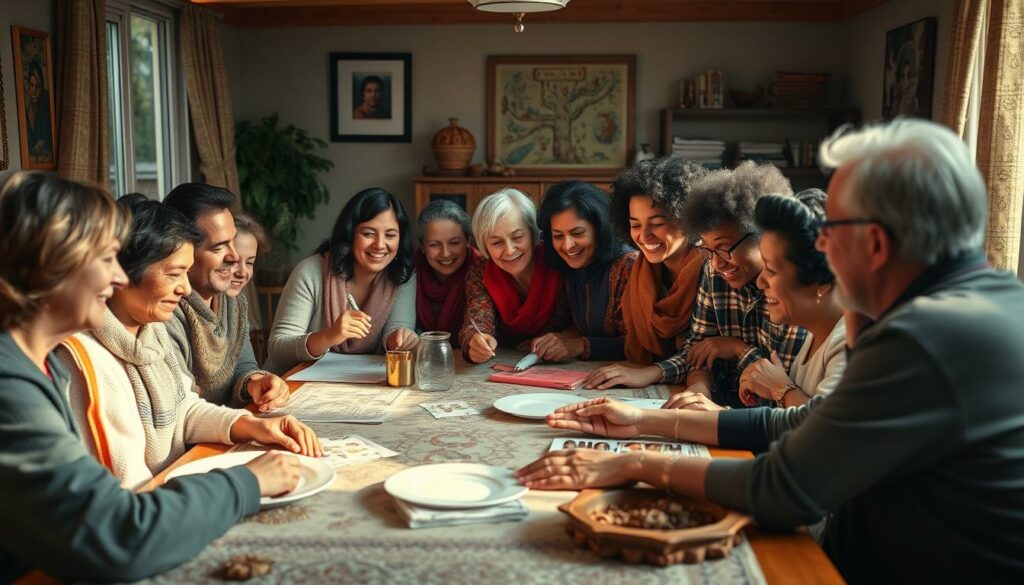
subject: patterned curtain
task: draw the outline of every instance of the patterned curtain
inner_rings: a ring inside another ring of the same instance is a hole
[[[108,104],[105,17],[105,0],[59,0],[57,6],[57,38],[58,42],[57,73],[61,90],[56,94],[59,119],[58,160],[58,173],[66,178],[107,186],[109,166]]]
[[[951,36],[944,97],[944,106],[938,121],[948,126],[963,138],[965,134],[968,115],[968,107],[974,72],[979,51],[979,42],[986,12],[987,0],[957,0]]]
[[[1024,201],[1024,0],[989,0],[990,8],[983,71],[977,163],[987,184],[989,192],[989,222],[986,235],[986,252],[993,267],[1017,272],[1021,248],[1021,218]]]
[[[201,162],[200,169],[208,184],[224,187],[238,196],[239,190],[235,143],[235,127],[217,17],[211,11],[189,4],[182,11],[181,35],[182,61],[195,140]]]

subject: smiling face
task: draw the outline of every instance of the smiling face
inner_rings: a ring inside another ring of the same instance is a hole
[[[752,237],[746,237],[737,247],[733,248],[744,236],[740,231],[738,227],[731,223],[721,225],[717,229],[700,233],[701,243],[705,246],[714,250],[725,251],[732,249],[730,259],[726,260],[714,253],[709,261],[711,267],[723,277],[731,288],[738,289],[757,278],[763,267],[760,253],[756,244],[756,239]]]
[[[169,256],[150,265],[145,271],[138,285],[133,285],[117,290],[110,302],[111,309],[121,322],[128,326],[135,326],[158,322],[166,322],[170,320],[181,299],[192,292],[187,272],[193,263],[194,249],[192,243],[184,243]]]
[[[442,282],[459,270],[465,262],[469,253],[469,241],[466,237],[460,225],[455,221],[444,219],[429,222],[425,227],[421,245],[423,253],[428,263]]]
[[[676,258],[686,250],[687,239],[678,225],[671,221],[660,207],[655,207],[651,197],[646,195],[635,195],[629,199],[629,211],[630,233],[633,240],[637,247],[644,255],[648,262],[655,264]]]
[[[238,232],[234,240],[234,246],[238,259],[233,265],[231,274],[230,287],[226,293],[231,296],[238,296],[243,288],[252,278],[254,271],[254,266],[258,250],[258,244],[255,236],[246,232]]]
[[[807,317],[814,309],[818,301],[817,293],[822,284],[803,284],[799,281],[797,266],[786,258],[787,246],[785,239],[776,233],[770,231],[763,234],[760,244],[760,252],[763,263],[763,269],[757,279],[757,286],[764,292],[766,307],[771,321],[777,324],[800,325],[807,323]]]
[[[228,209],[217,211],[209,211],[198,218],[196,226],[204,237],[204,241],[194,250],[195,261],[189,273],[192,288],[205,300],[209,301],[215,294],[227,291],[230,287],[232,268],[238,257],[233,241],[237,233],[232,215]]]
[[[485,240],[488,257],[500,268],[514,277],[525,274],[532,267],[533,257],[533,243],[530,229],[517,213],[505,214],[497,223]]]
[[[597,247],[596,231],[592,223],[579,217],[575,209],[570,208],[551,216],[551,235],[553,248],[571,269],[580,269],[590,264],[594,257]]]
[[[399,224],[394,210],[388,208],[368,221],[357,224],[352,245],[352,251],[355,269],[370,274],[375,274],[385,269],[396,256],[400,238]]]
[[[108,299],[113,295],[116,288],[126,285],[128,280],[116,258],[121,245],[115,240],[111,240],[101,247],[102,253],[69,277],[47,302],[45,310],[61,314],[67,330],[84,330],[93,329],[102,325]]]
[[[382,95],[382,91],[381,84],[372,81],[365,84],[362,94],[363,103],[372,109],[377,107],[380,102]]]

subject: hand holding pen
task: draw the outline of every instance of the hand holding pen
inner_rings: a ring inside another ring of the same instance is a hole
[[[371,316],[359,310],[359,307],[350,293],[346,295],[348,303],[348,310],[344,311],[335,321],[331,328],[335,337],[335,345],[342,343],[349,339],[361,339],[369,335],[372,327],[371,323],[372,319]]]
[[[476,332],[470,339],[468,343],[468,355],[470,360],[475,363],[481,363],[487,361],[496,355],[494,350],[497,346],[497,340],[491,335],[482,333],[472,318],[469,319],[471,325]]]

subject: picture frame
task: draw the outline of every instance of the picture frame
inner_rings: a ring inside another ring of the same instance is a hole
[[[891,119],[897,116],[907,116],[931,119],[936,36],[936,18],[930,17],[912,22],[887,32],[885,50],[882,118]]]
[[[411,142],[412,112],[411,94],[412,80],[411,53],[356,53],[338,52],[330,54],[330,141],[335,142]]]
[[[559,56],[488,56],[487,61],[487,163],[497,162],[518,172],[541,175],[611,174],[619,172],[631,163],[635,144],[635,55]]]
[[[12,25],[12,49],[15,72],[15,87],[19,124],[19,139],[22,169],[56,170],[57,144],[53,88],[53,62],[51,57],[49,33]]]

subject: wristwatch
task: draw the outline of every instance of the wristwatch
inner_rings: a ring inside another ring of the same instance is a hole
[[[773,400],[776,406],[780,408],[785,408],[784,399],[789,392],[793,390],[800,390],[800,388],[796,383],[790,382],[783,388],[777,393]]]

